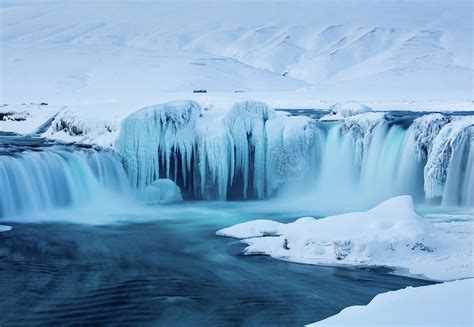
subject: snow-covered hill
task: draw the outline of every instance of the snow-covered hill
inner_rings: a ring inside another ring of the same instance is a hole
[[[269,101],[273,99],[293,97],[296,105],[304,99],[333,101],[352,99],[368,102],[414,101],[463,101],[469,105],[472,98],[472,8],[472,2],[432,1],[332,1],[188,2],[156,1],[134,2],[102,1],[98,2],[62,1],[47,3],[9,1],[1,3],[0,16],[2,24],[0,41],[2,52],[1,103],[39,102],[44,101],[63,104],[128,102],[132,100],[158,104],[157,94],[172,93],[166,100],[179,99],[197,89],[205,89],[211,94],[232,94],[236,91],[245,91],[248,96],[265,93],[260,100]]]

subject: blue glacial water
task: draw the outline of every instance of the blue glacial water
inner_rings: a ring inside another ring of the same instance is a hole
[[[1,222],[14,228],[11,232],[0,233],[0,325],[137,325],[202,326],[217,325],[240,326],[298,326],[317,321],[337,313],[347,306],[367,304],[376,294],[405,287],[425,285],[431,282],[392,275],[388,269],[370,269],[342,268],[304,265],[275,260],[265,256],[242,256],[243,245],[236,240],[215,236],[216,230],[239,222],[262,217],[287,222],[303,214],[285,212],[266,202],[199,202],[166,207],[130,207],[107,213],[99,210],[72,210],[49,213],[42,218],[59,221],[29,223]],[[61,222],[59,220],[101,222],[95,225]],[[42,221],[33,215],[30,221]]]

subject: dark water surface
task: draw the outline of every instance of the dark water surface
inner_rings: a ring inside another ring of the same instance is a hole
[[[430,282],[410,278],[394,276],[383,270],[323,267],[290,263],[263,256],[242,256],[243,245],[235,240],[215,236],[215,230],[230,224],[219,217],[213,220],[210,211],[204,214],[210,219],[197,219],[181,213],[180,218],[163,219],[139,223],[127,223],[99,226],[62,223],[30,224],[4,223],[13,227],[13,231],[0,233],[0,325],[134,325],[205,326],[209,325],[298,326],[317,321],[337,313],[347,306],[366,304],[378,293],[410,286],[425,285]]]

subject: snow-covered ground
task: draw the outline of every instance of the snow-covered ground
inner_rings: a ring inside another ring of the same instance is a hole
[[[474,302],[474,279],[462,280],[422,287],[402,289],[377,295],[367,306],[355,306],[344,309],[339,314],[310,325],[311,326],[352,326],[356,325],[370,327],[390,325],[391,326],[472,326],[474,322],[473,312]]]
[[[333,103],[348,100],[358,100],[376,109],[466,110],[472,108],[472,1],[376,1],[246,1],[242,2],[156,1],[127,2],[111,1],[60,1],[44,2],[11,0],[1,2],[0,13],[2,31],[0,37],[2,70],[0,104],[47,103],[57,105],[92,105],[96,114],[108,113],[109,118],[115,114],[116,106],[126,106],[129,112],[145,106],[175,100],[238,101],[242,98],[263,101],[274,107],[327,108]],[[194,89],[206,89],[208,94],[192,94]]]
[[[309,264],[350,265],[361,266],[388,266],[398,268],[397,273],[422,276],[437,280],[449,280],[473,277],[473,245],[472,240],[474,219],[471,217],[462,221],[462,228],[453,228],[451,223],[440,224],[432,223],[420,217],[415,213],[411,197],[401,196],[386,201],[366,212],[350,213],[318,219],[307,217],[301,218],[292,223],[284,224],[268,220],[260,220],[250,221],[217,231],[218,235],[237,238],[247,245],[244,251],[246,255],[257,254],[265,254],[280,259]]]

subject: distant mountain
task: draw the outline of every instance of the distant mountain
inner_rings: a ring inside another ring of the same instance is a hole
[[[195,2],[99,2],[57,1],[44,4],[12,2],[2,4],[0,11],[2,30],[0,38],[2,50],[2,88],[1,101],[63,101],[74,99],[93,101],[119,101],[128,96],[149,96],[157,92],[191,92],[195,89],[205,89],[209,92],[264,92],[302,90],[302,92],[345,97],[400,99],[472,100],[473,56],[473,2],[439,1],[373,1]]]

